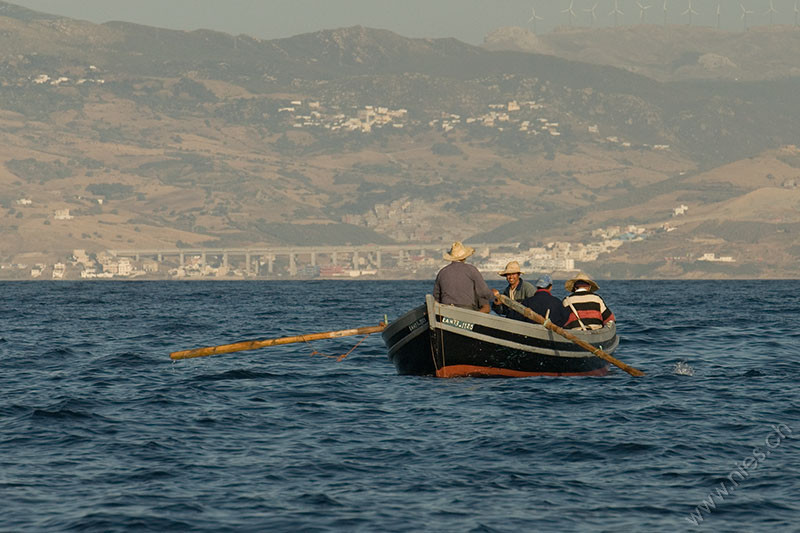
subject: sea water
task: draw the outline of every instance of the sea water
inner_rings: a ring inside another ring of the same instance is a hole
[[[442,379],[396,375],[379,333],[173,362],[168,353],[195,347],[375,325],[422,303],[433,282],[351,281],[296,282],[3,282],[0,288],[0,531],[510,531],[800,531],[800,402],[796,391],[799,374],[798,281],[600,281],[601,293],[617,317],[621,344],[614,356],[648,374],[638,379],[612,367],[610,376],[590,378]]]

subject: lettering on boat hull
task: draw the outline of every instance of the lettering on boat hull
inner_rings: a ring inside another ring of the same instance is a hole
[[[411,332],[422,326],[426,325],[428,322],[426,317],[422,317],[417,320],[408,326],[408,331]]]
[[[472,331],[474,327],[474,324],[450,318],[451,317],[442,317],[440,322],[444,325],[449,325],[461,329]]]

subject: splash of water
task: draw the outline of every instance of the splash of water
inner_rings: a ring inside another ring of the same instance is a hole
[[[693,376],[694,371],[690,365],[684,361],[680,361],[675,364],[673,369],[673,373],[679,375]]]

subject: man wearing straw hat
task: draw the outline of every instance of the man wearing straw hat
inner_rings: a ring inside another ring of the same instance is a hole
[[[466,259],[474,253],[474,249],[464,245],[460,242],[454,242],[449,252],[444,253],[443,258],[452,262],[440,270],[436,277],[433,295],[435,300],[443,304],[448,304],[480,311],[486,313],[490,311],[490,302],[493,298],[492,292],[475,266],[465,263]]]
[[[569,329],[578,329],[587,330],[600,329],[609,322],[616,320],[614,314],[606,305],[603,299],[595,293],[599,288],[598,284],[591,279],[587,274],[581,272],[575,277],[565,282],[565,288],[570,294],[563,301],[563,305],[570,313],[564,328]]]
[[[517,261],[512,261],[508,263],[503,271],[497,273],[506,278],[508,285],[503,292],[504,295],[515,301],[520,302],[525,299],[534,295],[536,291],[535,287],[529,282],[522,280],[521,275],[523,274]],[[504,316],[509,316],[512,311],[508,307],[501,303],[497,303],[497,297],[500,293],[496,289],[492,289],[496,301],[492,305],[492,309],[498,314]]]

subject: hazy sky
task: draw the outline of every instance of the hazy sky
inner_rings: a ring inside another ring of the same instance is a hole
[[[98,22],[121,20],[159,27],[188,30],[206,28],[237,34],[242,33],[264,39],[283,37],[320,30],[357,25],[388,29],[409,37],[455,37],[468,43],[479,44],[487,33],[498,27],[516,25],[533,29],[532,10],[537,12],[536,30],[540,33],[552,31],[554,27],[568,25],[570,0],[9,0],[14,3],[40,11]],[[777,13],[769,14],[770,0],[692,0],[692,23],[713,26],[717,24],[717,5],[721,9],[720,24],[723,29],[743,30],[742,5],[748,11],[747,24],[752,26],[776,23],[795,25],[797,0],[771,0]],[[572,0],[573,24],[587,26],[592,22],[590,10],[596,4],[594,25],[614,25],[614,0]],[[619,25],[638,24],[642,6],[652,5],[645,12],[645,22],[662,24],[664,20],[663,0],[617,0],[621,13],[616,16]],[[667,16],[669,24],[689,24],[689,0],[667,0]]]

